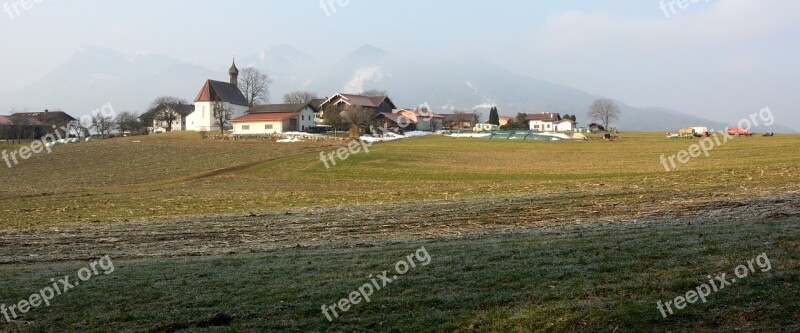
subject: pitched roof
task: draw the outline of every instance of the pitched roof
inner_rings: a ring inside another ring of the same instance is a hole
[[[231,121],[235,123],[248,122],[262,122],[281,121],[295,117],[300,114],[297,112],[282,112],[278,113],[250,113],[236,118]]]
[[[271,104],[269,105],[257,105],[250,108],[246,113],[277,113],[294,112],[298,112],[310,104]]]
[[[380,112],[382,113],[378,113],[378,117],[382,116],[396,123],[400,124],[401,122],[405,124],[412,123],[414,122],[401,114],[396,113]],[[402,118],[400,117],[404,118],[406,119],[400,119]]]
[[[13,117],[23,117],[36,120],[43,123],[49,123],[51,120],[60,118],[65,119],[69,121],[73,121],[77,120],[66,113],[62,111],[49,111],[47,110],[43,112],[33,112],[15,113],[10,116]]]
[[[371,108],[377,108],[385,102],[393,109],[397,108],[388,96],[373,96],[375,97],[339,93],[321,103],[320,106],[328,103],[337,97],[341,97],[347,104],[355,106]]]
[[[542,121],[544,122],[557,121],[561,120],[561,117],[559,113],[542,113],[540,114],[528,114],[527,119],[527,120],[532,121]]]
[[[515,118],[516,117],[504,116],[499,116],[499,119],[502,120],[514,120]]]
[[[443,119],[446,117],[443,115],[441,115],[431,111],[424,109],[401,109],[397,111],[400,112],[407,112],[412,114],[418,117],[425,118],[430,118]]]
[[[247,100],[239,89],[234,85],[230,83],[212,80],[207,80],[203,87],[198,94],[194,102],[211,102],[220,101],[243,106],[247,106],[248,104]]]
[[[0,115],[0,125],[12,125],[12,121],[11,120],[8,116],[4,116]]]
[[[193,104],[175,104],[171,103],[169,104],[159,105],[159,106],[148,111],[142,114],[139,118],[144,118],[147,116],[155,116],[155,113],[162,111],[166,107],[170,108],[177,113],[182,117],[186,117],[195,111],[195,108]]]

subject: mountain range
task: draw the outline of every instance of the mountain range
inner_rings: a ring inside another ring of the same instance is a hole
[[[316,59],[289,45],[267,47],[262,51],[237,59],[240,68],[252,66],[268,74],[273,81],[271,89],[272,101],[280,104],[283,94],[295,90],[309,90],[318,92],[322,98],[338,92],[357,93],[371,89],[386,90],[398,107],[415,107],[427,103],[435,112],[476,111],[487,117],[490,107],[497,106],[502,115],[513,116],[520,112],[530,113],[553,112],[577,115],[579,124],[584,126],[591,122],[585,117],[589,106],[599,96],[579,90],[514,73],[484,58],[467,56],[444,59],[427,57],[423,54],[397,55],[370,45],[363,46],[338,61]],[[16,111],[63,110],[77,117],[86,114],[108,103],[112,104],[116,111],[131,110],[143,113],[152,100],[159,96],[170,95],[192,100],[208,78],[227,82],[229,59],[221,60],[219,68],[213,70],[165,56],[138,54],[127,55],[112,50],[90,46],[84,46],[67,61],[34,83],[17,91],[0,93],[0,110],[7,112]],[[668,109],[655,107],[645,108],[629,106],[622,101],[616,100],[623,114],[614,126],[623,130],[672,131],[691,126],[704,126],[715,129],[734,126],[738,119],[713,120]],[[774,125],[768,128],[758,128],[760,132],[796,133],[792,129]]]

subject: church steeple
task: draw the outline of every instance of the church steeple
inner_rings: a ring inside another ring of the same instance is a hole
[[[238,86],[238,77],[239,71],[235,63],[235,57],[234,57],[232,66],[231,67],[229,71],[230,77],[230,83],[235,86]]]

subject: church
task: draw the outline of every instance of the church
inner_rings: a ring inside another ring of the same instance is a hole
[[[194,111],[185,118],[185,130],[192,131],[219,131],[220,129],[215,118],[215,106],[222,102],[223,107],[232,110],[231,119],[244,115],[249,109],[249,103],[238,87],[238,79],[239,71],[234,61],[229,71],[230,81],[226,82],[211,80],[207,80],[203,86],[195,99]],[[232,129],[230,121],[223,129],[228,130]]]

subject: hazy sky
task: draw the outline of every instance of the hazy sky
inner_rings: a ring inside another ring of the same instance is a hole
[[[30,84],[71,57],[84,44],[114,49],[126,53],[140,52],[166,55],[214,69],[227,68],[231,54],[250,55],[272,45],[290,44],[317,59],[339,58],[366,43],[397,53],[429,54],[438,57],[476,55],[485,57],[513,71],[533,77],[620,99],[634,106],[663,106],[707,117],[735,121],[768,105],[780,123],[800,130],[798,82],[800,75],[800,0],[688,0],[688,7],[661,10],[661,0],[558,1],[370,0],[331,1],[307,0],[171,0],[42,0],[35,0],[29,9],[22,8],[20,0],[5,0],[0,19],[0,90],[10,90]]]

